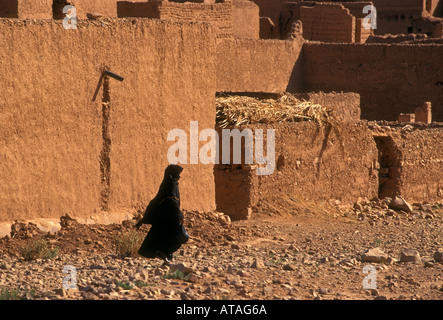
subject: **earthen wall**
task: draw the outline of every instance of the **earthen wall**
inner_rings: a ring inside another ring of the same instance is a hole
[[[258,176],[255,169],[251,171],[249,167],[232,171],[227,170],[222,166],[216,167],[215,176],[216,180],[217,208],[231,215],[234,219],[243,218],[249,214],[254,213],[255,207],[263,205],[270,207],[274,203],[278,205],[282,200],[291,198],[315,201],[327,201],[331,199],[340,200],[343,204],[355,202],[359,197],[376,197],[378,192],[377,149],[371,133],[365,124],[356,121],[347,123],[340,123],[339,129],[341,139],[332,129],[326,139],[320,134],[316,125],[311,122],[306,122],[265,125],[251,125],[240,127],[254,129],[263,128],[266,136],[266,128],[275,128],[275,150],[276,168],[273,174]],[[233,190],[247,190],[241,197],[242,201],[236,202],[239,194]]]
[[[302,83],[301,64],[301,52],[303,45],[303,39],[297,39],[293,41],[269,40],[225,39],[217,42],[217,92],[277,92],[290,91],[294,92],[300,90]]]
[[[413,113],[416,107],[421,106],[427,101],[432,102],[433,116],[434,121],[443,121],[443,92],[441,88],[441,82],[443,66],[443,60],[441,59],[442,45],[437,44],[421,45],[405,45],[367,44],[363,45],[349,44],[337,44],[305,43],[303,50],[303,73],[304,91],[346,91],[359,93],[361,98],[362,119],[375,120],[396,120],[399,113]]]
[[[179,128],[189,132],[189,120],[197,120],[201,128],[214,127],[215,101],[215,32],[209,24],[195,24],[138,19],[126,19],[107,23],[80,21],[77,30],[65,30],[60,21],[37,21],[31,24],[20,21],[0,21],[0,121],[2,129],[0,135],[0,222],[16,219],[57,218],[67,213],[85,220],[120,213],[136,208],[143,208],[156,193],[168,163],[167,152],[173,142],[167,141],[167,134],[172,129]],[[180,184],[183,209],[210,210],[215,206],[215,191],[212,165],[185,165]],[[105,81],[101,76],[105,68],[124,77],[123,83],[111,78]]]

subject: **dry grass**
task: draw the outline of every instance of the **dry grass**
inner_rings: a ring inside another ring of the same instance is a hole
[[[320,133],[326,143],[331,130],[335,133],[341,142],[342,153],[343,151],[343,139],[339,128],[330,108],[304,100],[301,100],[288,93],[284,93],[279,99],[262,99],[245,96],[225,96],[217,97],[216,102],[216,121],[218,126],[222,128],[233,127],[242,125],[262,123],[267,124],[286,122],[311,121],[317,124],[317,131],[314,138]]]
[[[304,100],[299,100],[290,94],[286,93],[278,99],[260,99],[252,97],[242,96],[232,96],[218,97],[216,101],[217,113],[217,122],[220,127],[224,128],[231,125],[238,126],[243,124],[266,123],[292,122],[299,121],[314,121],[320,123],[330,120],[330,110],[326,107]]]
[[[43,239],[39,239],[37,240],[31,240],[23,246],[19,248],[19,252],[21,256],[22,256],[24,260],[29,261],[37,259],[53,259],[57,257],[59,249],[58,247],[52,248],[47,240]]]
[[[113,242],[115,246],[117,256],[121,258],[129,256],[135,257],[138,253],[138,249],[139,249],[144,239],[144,235],[139,232],[133,230],[127,232],[121,233],[114,237]]]

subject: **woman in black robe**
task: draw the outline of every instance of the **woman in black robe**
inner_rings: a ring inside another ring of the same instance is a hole
[[[151,200],[145,211],[143,218],[136,224],[137,229],[143,224],[150,224],[152,225],[138,252],[142,256],[149,258],[160,258],[164,260],[167,265],[172,258],[172,254],[179,249],[184,242],[180,238],[182,231],[182,224],[184,220],[184,216],[180,209],[180,197],[178,183],[183,167],[176,165],[169,165],[165,171],[164,178],[161,184],[158,192],[155,198]]]

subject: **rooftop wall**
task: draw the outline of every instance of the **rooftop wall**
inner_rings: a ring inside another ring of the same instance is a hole
[[[60,21],[37,21],[32,23],[0,20],[0,122],[2,129],[0,135],[0,222],[15,219],[56,218],[66,214],[84,219],[96,218],[145,206],[157,192],[167,163],[167,152],[172,143],[165,140],[170,129],[179,128],[189,132],[189,120],[198,120],[200,128],[213,128],[215,119],[215,32],[209,24],[184,23],[139,19],[121,19],[102,22],[79,22],[78,30],[65,30]],[[186,165],[180,182],[183,209],[210,210],[215,207],[215,191],[212,165],[200,165]],[[104,67],[124,77],[123,83],[111,78],[107,81],[100,78]]]
[[[355,42],[355,35],[356,21],[355,17],[350,14],[349,10],[340,5],[332,4],[318,4],[313,7],[300,6],[300,19],[303,25],[303,37],[308,40],[311,40],[327,42],[334,42],[351,43]]]
[[[302,85],[302,73],[301,52],[303,45],[303,39],[299,38],[293,41],[267,40],[225,39],[218,41],[217,46],[217,91],[222,92],[269,92],[298,91]]]
[[[305,91],[346,91],[359,93],[361,97],[362,118],[372,120],[396,120],[399,113],[413,113],[416,107],[422,106],[425,101],[432,102],[433,117],[434,121],[443,121],[443,94],[441,83],[443,64],[441,57],[443,46],[436,44],[423,45],[379,44],[368,44],[362,45],[348,44],[305,43],[303,50],[303,79]]]
[[[184,21],[201,21],[213,24],[218,38],[244,38],[259,39],[259,11],[257,6],[253,2],[242,0],[235,0],[227,2],[210,4],[204,3],[156,1],[144,2],[118,1],[118,17],[143,17],[156,18],[165,20]]]
[[[0,0],[0,17],[4,17],[24,19],[61,19],[65,16],[63,13],[63,7],[66,5],[73,5],[76,7],[78,19],[87,19],[87,13],[99,13],[104,17],[117,17],[117,0]]]

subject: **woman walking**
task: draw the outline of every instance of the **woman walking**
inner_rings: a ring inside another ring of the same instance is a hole
[[[180,178],[180,174],[183,170],[182,166],[174,165],[169,165],[165,170],[164,178],[161,184],[158,192],[155,198],[151,200],[145,211],[143,218],[136,224],[137,229],[143,224],[150,224],[152,225],[138,252],[142,256],[149,258],[159,258],[164,260],[165,264],[169,264],[172,259],[172,254],[180,248],[182,244],[186,243],[189,237],[186,232],[183,225],[184,219],[183,213],[180,209],[180,196],[178,182]]]

